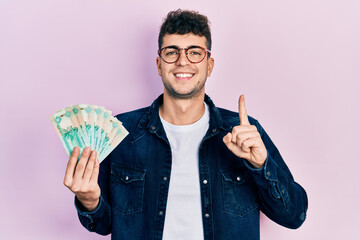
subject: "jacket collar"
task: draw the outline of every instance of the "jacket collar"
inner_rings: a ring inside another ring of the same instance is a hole
[[[138,124],[138,127],[141,128],[149,129],[150,132],[156,132],[156,130],[162,126],[161,121],[159,117],[159,107],[162,105],[163,101],[163,94],[161,94],[150,106],[147,111],[141,119]],[[229,131],[232,127],[232,126],[225,122],[218,109],[214,104],[209,96],[205,94],[205,102],[208,104],[210,113],[210,123],[209,128],[210,130],[211,128],[214,133],[220,128],[226,131]]]

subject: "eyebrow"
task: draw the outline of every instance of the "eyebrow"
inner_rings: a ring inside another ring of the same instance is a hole
[[[171,48],[180,49],[180,47],[176,45],[172,45],[164,47],[165,48]],[[202,46],[195,45],[191,45],[185,48],[201,47]]]

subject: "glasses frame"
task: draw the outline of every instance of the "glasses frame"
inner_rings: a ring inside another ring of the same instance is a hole
[[[210,57],[211,55],[211,51],[205,48],[198,46],[191,46],[187,48],[180,48],[176,46],[167,46],[162,48],[158,51],[158,53],[159,57],[165,62],[169,64],[172,64],[178,61],[180,57],[181,51],[182,50],[186,51],[185,52],[186,58],[187,58],[189,62],[196,64],[202,62],[205,58],[206,56]],[[169,62],[163,59],[161,55],[162,51],[167,48],[170,48],[175,49],[179,52],[178,57],[175,61]],[[205,53],[203,58],[199,61],[195,62],[190,60],[188,57],[188,49],[199,48],[203,50],[204,50]]]

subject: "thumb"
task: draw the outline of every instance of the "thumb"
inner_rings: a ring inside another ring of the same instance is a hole
[[[226,144],[230,142],[231,142],[232,136],[233,135],[229,132],[230,133],[226,133],[228,134],[223,137],[223,142]]]
[[[232,135],[233,134],[229,133],[223,137],[223,141],[229,150],[233,152],[235,150],[236,146],[236,144],[235,144],[231,141],[232,139]]]

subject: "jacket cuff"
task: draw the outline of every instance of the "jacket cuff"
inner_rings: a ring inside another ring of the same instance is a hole
[[[247,160],[244,160],[244,163],[247,168],[253,172],[261,173],[266,167],[269,160],[268,160],[270,155],[268,151],[267,153],[267,157],[264,163],[264,166],[260,168],[256,168],[251,165]]]
[[[256,168],[254,167],[245,160],[244,161],[245,166],[254,173],[255,173],[254,176],[256,178],[260,178],[259,181],[262,177],[262,180],[278,181],[277,172],[277,168],[278,168],[275,162],[272,158],[269,152],[268,151],[267,157],[265,161],[264,166],[261,168]]]
[[[78,216],[81,222],[89,231],[93,231],[95,230],[94,219],[96,219],[102,216],[105,211],[104,202],[102,196],[100,196],[99,203],[96,209],[92,211],[87,211],[85,207],[82,204],[77,198],[75,195],[75,206],[77,210],[78,214]]]
[[[259,169],[253,167],[245,161],[247,168],[253,172],[253,177],[257,185],[262,189],[266,189],[270,192],[273,199],[276,200],[281,201],[285,208],[290,208],[290,197],[288,191],[285,186],[288,186],[288,182],[290,181],[289,176],[284,175],[281,170],[268,152],[267,158],[263,167]]]

